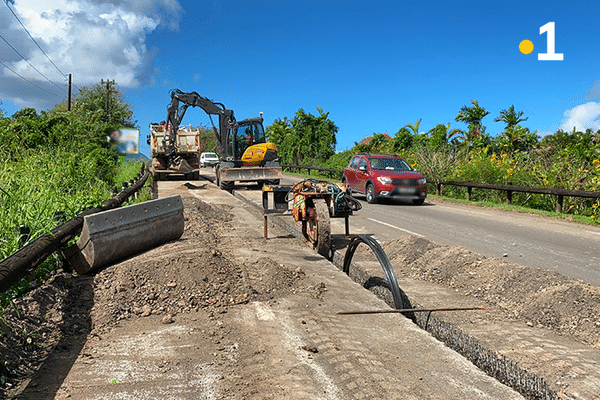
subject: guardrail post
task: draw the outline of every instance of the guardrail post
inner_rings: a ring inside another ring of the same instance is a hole
[[[468,186],[467,189],[467,201],[470,201],[471,199],[472,191],[472,187]]]
[[[557,199],[556,212],[558,213],[562,213],[563,211],[563,195],[557,195]]]
[[[507,190],[507,199],[506,201],[508,205],[512,204],[512,193],[514,193],[510,190]],[[508,182],[507,185],[512,185],[512,183],[510,182]]]
[[[441,196],[442,194],[442,184],[438,182],[436,185],[436,195]]]

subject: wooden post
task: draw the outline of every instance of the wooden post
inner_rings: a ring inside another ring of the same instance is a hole
[[[470,201],[471,199],[472,191],[472,187],[468,186],[467,189],[467,201]]]
[[[562,213],[563,211],[563,195],[557,195],[557,200],[556,212],[558,213]]]
[[[71,111],[71,101],[72,83],[72,76],[73,75],[69,74],[68,92],[68,111]]]
[[[436,185],[436,195],[441,196],[442,194],[442,184],[438,182]]]
[[[507,204],[512,204],[512,192],[511,190],[507,190]],[[512,183],[510,182],[508,182],[507,185],[512,185]]]

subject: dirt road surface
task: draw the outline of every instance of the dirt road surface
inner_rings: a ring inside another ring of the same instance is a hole
[[[382,275],[371,254],[364,251],[355,255],[363,268],[352,272],[357,283],[286,231],[271,225],[268,240],[263,239],[262,219],[255,207],[203,181],[160,181],[158,197],[179,194],[184,199],[186,228],[182,238],[97,272],[93,277],[75,277],[61,272],[4,311],[2,360],[15,360],[2,371],[16,387],[4,394],[27,399],[506,399],[524,398],[519,393],[495,379],[411,321],[399,314],[339,315],[337,311],[389,309],[388,305],[360,281],[360,275]],[[560,330],[563,316],[540,313],[557,324],[553,329],[534,319],[524,305],[491,289],[504,286],[491,264],[471,253],[409,238],[383,244],[395,267],[401,285],[415,305],[486,306],[486,312],[439,313],[443,316],[426,322],[438,328],[445,318],[457,322],[464,334],[453,334],[483,345],[494,360],[510,359],[546,382],[558,398],[594,398],[600,391],[598,293],[590,291],[575,297],[589,314],[590,324],[582,318]],[[549,294],[553,304],[574,302],[556,291]],[[502,264],[516,273],[530,270]],[[572,311],[566,303],[556,313]],[[452,265],[453,270],[445,271],[444,264]],[[569,286],[592,291],[588,286]]]

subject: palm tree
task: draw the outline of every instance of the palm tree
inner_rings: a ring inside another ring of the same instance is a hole
[[[482,127],[481,120],[491,112],[484,110],[486,108],[480,107],[477,100],[473,99],[471,102],[473,107],[463,106],[455,119],[458,122],[464,122],[469,126],[468,132],[464,132],[464,138],[467,143],[472,143],[475,137],[485,133],[485,127]]]
[[[520,123],[527,120],[529,118],[522,118],[524,111],[515,112],[514,105],[511,105],[508,110],[504,109],[501,111],[499,116],[494,119],[495,122],[502,122],[506,123],[505,131],[515,127]]]
[[[481,124],[482,119],[490,113],[483,108],[479,106],[478,101],[475,99],[470,102],[474,105],[471,107],[463,106],[455,119],[458,122],[464,122],[469,126],[469,130],[473,132],[477,131],[481,132],[483,128]]]
[[[405,125],[404,128],[410,128],[416,136],[419,132],[419,127],[422,120],[422,118],[417,121],[416,122],[414,125],[410,124]]]

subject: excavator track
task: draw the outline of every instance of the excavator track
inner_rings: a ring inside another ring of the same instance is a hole
[[[302,222],[302,231],[305,238],[312,244],[314,249],[320,254],[328,258],[331,256],[330,218],[329,213],[329,209],[325,200],[321,198],[314,198],[312,200],[314,207],[309,207],[308,212],[309,216],[308,220]]]

